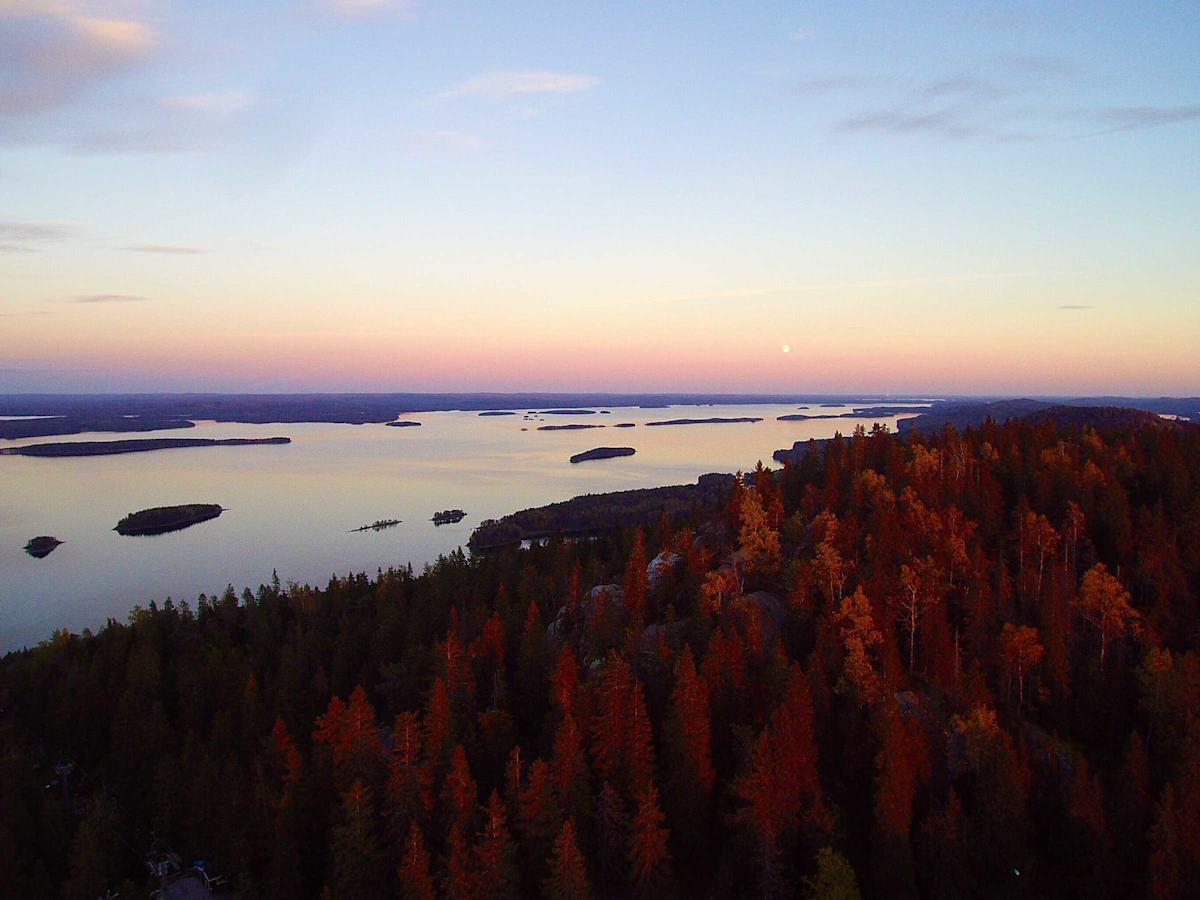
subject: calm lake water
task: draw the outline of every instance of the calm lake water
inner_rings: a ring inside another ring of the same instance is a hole
[[[269,582],[274,569],[284,582],[323,583],[331,576],[411,563],[418,568],[465,543],[480,520],[582,494],[693,482],[700,474],[747,469],[797,440],[848,434],[860,423],[870,428],[872,418],[778,422],[776,416],[798,411],[793,405],[745,406],[720,405],[646,409],[613,407],[610,415],[558,416],[527,420],[522,416],[482,417],[472,412],[419,413],[403,417],[423,424],[418,428],[393,428],[382,425],[197,423],[197,428],[135,435],[90,434],[0,443],[5,448],[27,443],[157,436],[206,437],[291,437],[291,445],[176,449],[105,457],[48,459],[0,456],[0,652],[47,639],[55,628],[95,628],[111,617],[124,620],[133,605],[171,597],[178,601]],[[123,515],[139,509],[184,503],[219,503],[227,509],[219,518],[174,533],[150,537],[121,537],[112,528]],[[571,465],[569,455],[598,446],[633,446],[637,456]],[[649,420],[760,416],[759,423],[644,427]],[[45,533],[66,542],[43,560],[22,552],[27,539]],[[467,511],[463,522],[436,528],[429,519],[436,511],[454,508]],[[537,425],[577,423],[607,424],[607,428],[539,433]],[[391,517],[403,523],[385,531],[350,533],[358,526]],[[850,407],[812,408],[806,414],[835,414]],[[638,422],[635,428],[613,429],[617,422]]]

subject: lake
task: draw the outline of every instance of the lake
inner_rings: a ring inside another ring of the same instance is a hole
[[[45,640],[57,628],[97,628],[111,617],[123,621],[134,604],[169,598],[194,602],[200,593],[219,594],[229,583],[239,590],[269,582],[275,570],[283,582],[324,583],[329,577],[411,563],[417,568],[463,545],[481,520],[587,493],[694,482],[700,474],[748,469],[796,441],[850,433],[858,423],[870,428],[873,419],[834,419],[780,422],[775,417],[789,413],[836,414],[851,408],[788,405],[683,406],[651,409],[613,407],[609,415],[560,416],[480,416],[474,412],[419,413],[401,417],[423,423],[419,428],[312,423],[258,425],[198,422],[196,428],[135,435],[227,438],[288,436],[290,445],[192,448],[88,458],[0,457],[0,652]],[[123,538],[112,529],[123,515],[144,508],[185,503],[218,503],[227,509],[220,517],[171,534]],[[569,464],[570,455],[598,446],[632,446],[636,456]],[[759,416],[759,423],[645,427],[650,420]],[[54,534],[65,543],[44,559],[33,559],[22,550],[29,537]],[[111,440],[125,435],[85,434],[0,442],[4,448],[46,441]],[[435,527],[430,519],[436,511],[455,508],[468,513],[461,523]],[[609,427],[576,431],[536,431],[541,424],[600,423]],[[362,525],[393,517],[403,523],[384,531],[351,532]],[[636,428],[612,428],[618,422],[637,422]]]

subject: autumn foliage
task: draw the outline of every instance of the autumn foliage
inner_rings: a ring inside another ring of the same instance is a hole
[[[225,873],[242,896],[459,898],[708,897],[1193,897],[1200,876],[1200,438],[1193,429],[1082,430],[1016,423],[922,437],[862,432],[812,448],[779,472],[760,467],[736,484],[720,507],[597,537],[472,556],[455,553],[418,575],[407,569],[332,579],[325,588],[279,587],[151,608],[89,636],[64,635],[0,663],[0,895],[137,895],[147,886],[141,857],[155,841]]]

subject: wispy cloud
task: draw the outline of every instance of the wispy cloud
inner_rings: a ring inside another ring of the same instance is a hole
[[[77,230],[73,223],[63,222],[41,221],[0,220],[0,253],[32,252],[45,243],[60,240],[67,237]]]
[[[410,15],[417,4],[415,0],[319,0],[319,6],[329,11],[343,15],[355,16],[388,10]]]
[[[104,304],[138,302],[142,302],[146,300],[145,296],[113,293],[102,293],[98,294],[90,294],[78,295],[68,298],[63,302],[79,304]]]
[[[671,301],[696,301],[755,298],[810,293],[823,293],[836,291],[892,289],[916,286],[961,284],[993,280],[1030,278],[1066,274],[1061,272],[1019,272],[997,272],[941,276],[919,276],[910,278],[798,283],[786,285],[676,294],[655,299]]]
[[[428,149],[464,152],[479,150],[485,146],[485,142],[475,135],[466,132],[450,130],[425,130],[413,133],[413,139],[420,145]]]
[[[239,91],[220,92],[173,96],[166,99],[163,105],[169,108],[201,112],[220,113],[236,113],[247,109],[255,104],[256,98],[251,94]]]
[[[864,115],[845,118],[838,125],[839,130],[847,132],[874,131],[896,134],[929,133],[948,138],[960,139],[978,136],[982,129],[970,120],[968,112],[960,107],[914,112],[895,109],[878,111]]]
[[[544,94],[570,94],[589,90],[602,83],[599,78],[589,75],[562,73],[550,71],[499,71],[479,75],[464,81],[442,92],[438,96],[446,99],[473,96],[500,98]]]
[[[792,40],[800,42],[810,41],[815,39],[815,33],[811,28],[801,27],[793,30],[790,36]]]
[[[1057,310],[1072,311],[1076,311],[1089,310],[1095,308],[1089,304],[1064,304],[1056,307]]]
[[[128,245],[121,248],[126,251],[149,254],[178,255],[194,255],[208,252],[203,248],[190,246],[169,244],[140,244],[138,245]]]
[[[918,83],[884,76],[857,74],[824,75],[795,84],[798,93],[817,95],[839,91],[872,94],[876,102],[833,123],[834,129],[848,133],[877,133],[901,136],[923,135],[950,140],[976,140],[999,143],[1075,140],[1118,131],[1141,130],[1200,120],[1200,104],[1080,107],[1065,106],[1054,98],[1062,84],[1075,78],[1076,70],[1069,62],[1055,57],[1025,56],[994,56],[977,70]]]
[[[857,91],[883,87],[893,83],[893,79],[885,76],[871,75],[827,75],[801,80],[794,85],[796,91],[803,94],[822,94],[843,91]]]
[[[1182,122],[1200,120],[1200,104],[1176,106],[1152,106],[1114,107],[1083,112],[1083,115],[1100,124],[1108,124],[1111,131],[1153,128]]]
[[[109,79],[151,54],[159,42],[158,33],[145,22],[135,17],[96,16],[86,7],[70,0],[4,0],[0,5],[0,76],[0,121],[43,111],[71,101],[94,85]]]

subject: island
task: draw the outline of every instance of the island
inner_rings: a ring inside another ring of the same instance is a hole
[[[128,514],[118,522],[114,529],[120,534],[126,536],[138,536],[155,535],[183,529],[217,517],[225,510],[218,504],[186,504],[181,505],[151,508]]]
[[[590,409],[576,409],[564,408],[562,409],[549,409],[540,411],[542,415],[592,415],[596,414],[596,410]]]
[[[568,460],[573,464],[594,460],[631,456],[636,453],[635,448],[627,447],[600,447],[572,455]]]
[[[52,536],[38,536],[29,540],[24,548],[25,552],[32,557],[39,559],[46,557],[64,542]]]
[[[400,420],[384,423],[389,427],[403,428],[414,427],[419,427],[423,424],[420,422],[408,420]]]
[[[564,431],[579,430],[597,428],[602,428],[607,427],[602,424],[584,423],[578,423],[576,424],[538,426],[537,431]]]
[[[99,456],[182,448],[220,446],[271,445],[290,444],[292,440],[287,437],[265,438],[233,438],[229,439],[177,438],[134,439],[110,441],[61,442],[35,444],[12,448],[0,449],[0,455],[14,455],[53,458]]]
[[[647,422],[647,426],[695,425],[700,424],[722,424],[745,423],[754,423],[762,421],[762,417],[735,417],[731,418],[713,417],[711,418],[697,419],[687,418],[670,420]]]
[[[451,509],[435,513],[431,520],[436,526],[441,526],[447,524],[452,524],[460,522],[465,517],[466,513],[460,509]]]
[[[620,423],[612,426],[618,428],[629,428],[636,427],[636,423]]]
[[[356,533],[370,531],[382,531],[394,527],[399,524],[401,524],[401,520],[393,518],[377,520],[372,523],[354,529],[349,533]]]
[[[507,410],[486,410],[478,413],[478,415],[482,417],[501,416],[507,416],[516,415],[515,411]]]

